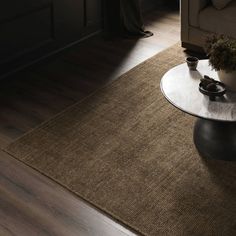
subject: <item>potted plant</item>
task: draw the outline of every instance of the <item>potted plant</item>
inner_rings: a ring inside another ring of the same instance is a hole
[[[209,63],[212,67],[214,69],[217,71],[219,78],[229,89],[234,90],[236,91],[236,41],[235,39],[231,39],[226,36],[222,35],[214,35],[206,39],[206,45],[205,49],[207,54],[209,58]]]

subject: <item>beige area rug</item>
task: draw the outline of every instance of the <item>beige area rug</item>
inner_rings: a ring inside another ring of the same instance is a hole
[[[192,131],[194,118],[179,111],[168,103],[162,96],[159,85],[161,77],[170,68],[184,61],[184,54],[180,46],[176,45],[141,64],[84,100],[76,104],[49,121],[17,140],[7,147],[6,151],[23,162],[50,177],[76,194],[123,223],[144,235],[224,235],[228,236],[236,235],[236,162],[211,161],[203,161],[197,153],[192,141]]]

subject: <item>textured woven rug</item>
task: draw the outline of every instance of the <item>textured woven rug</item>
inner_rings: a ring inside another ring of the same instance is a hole
[[[201,159],[197,153],[192,141],[192,131],[194,118],[176,109],[166,101],[160,91],[160,80],[164,73],[172,67],[184,61],[184,54],[180,46],[175,45],[134,68],[113,82],[55,117],[14,142],[7,147],[6,151],[23,162],[50,177],[76,194],[121,222],[134,229],[141,234],[148,235],[236,235],[236,166],[234,162],[227,162]]]

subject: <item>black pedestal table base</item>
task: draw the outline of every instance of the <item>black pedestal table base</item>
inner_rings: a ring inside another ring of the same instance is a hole
[[[231,161],[236,161],[236,122],[228,122],[211,120],[198,118],[195,124],[193,136],[194,142],[197,149],[200,155],[205,158],[210,158]]]

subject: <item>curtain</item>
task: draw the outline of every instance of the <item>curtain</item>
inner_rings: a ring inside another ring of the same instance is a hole
[[[145,31],[145,29],[142,17],[141,9],[141,5],[140,0],[120,0],[121,17],[121,21],[123,26],[124,31],[128,34],[126,35],[134,35],[146,37],[153,35],[150,31]]]
[[[143,37],[148,37],[153,35],[150,31],[146,31],[143,23],[140,0],[104,0],[104,27],[105,31],[108,35],[115,36],[120,35],[130,37],[128,36]]]

